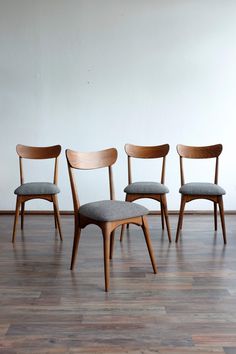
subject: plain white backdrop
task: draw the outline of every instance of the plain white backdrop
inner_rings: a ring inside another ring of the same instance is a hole
[[[62,144],[63,150],[59,167],[59,183],[61,190],[59,201],[61,210],[72,210],[72,203],[64,149],[71,148],[75,150],[90,151],[116,146],[120,156],[114,168],[116,195],[120,200],[124,198],[123,189],[127,182],[127,164],[123,147],[125,143],[152,145],[169,143],[171,148],[167,161],[166,183],[169,187],[168,205],[170,210],[178,210],[180,198],[178,192],[180,181],[176,144],[203,145],[222,143],[224,148],[220,163],[219,183],[228,191],[225,197],[225,209],[236,209],[236,65],[236,2],[231,0],[51,0],[0,0],[0,75],[1,163],[0,184],[1,188],[0,209],[10,210],[15,208],[15,197],[13,192],[19,183],[19,169],[15,147],[17,143],[39,146]],[[107,171],[83,172],[78,176],[81,203],[108,198]],[[53,175],[49,163],[32,162],[26,165],[26,181],[49,180]],[[135,161],[134,180],[154,180],[159,177],[158,164],[153,161]],[[208,171],[208,164],[200,163],[195,167],[189,163],[189,180],[213,180],[213,171]],[[51,204],[40,201],[33,201],[26,206],[31,209],[49,209]],[[205,201],[196,201],[187,208],[211,209],[212,205]],[[150,201],[144,204],[153,209],[157,208],[155,203]]]

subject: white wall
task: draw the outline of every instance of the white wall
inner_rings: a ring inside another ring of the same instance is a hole
[[[0,75],[1,163],[0,184],[1,188],[0,209],[13,209],[15,205],[14,189],[19,183],[18,162],[14,147],[18,143],[40,146],[60,143],[63,147],[87,151],[116,146],[119,152],[119,158],[114,171],[117,198],[124,198],[123,189],[127,179],[127,168],[123,145],[128,142],[142,145],[171,144],[171,149],[167,162],[166,182],[171,191],[168,199],[169,209],[179,209],[179,172],[178,159],[175,148],[176,144],[202,145],[222,143],[224,148],[220,165],[220,183],[228,191],[225,201],[225,209],[236,209],[236,163],[234,158],[236,147],[236,126],[235,122],[236,104],[236,0],[66,0],[0,0]],[[80,178],[82,202],[108,197],[103,171],[99,171],[96,175],[83,172]],[[72,209],[72,205],[64,151],[60,163],[60,209]],[[155,161],[142,163],[138,160],[136,178],[155,179],[157,174]],[[45,164],[39,174],[34,162],[34,168],[28,177],[34,180],[49,180],[51,171],[47,173]],[[29,209],[47,209],[51,206],[45,202],[36,201],[27,204]],[[211,209],[209,202],[199,201],[191,204],[189,208]],[[197,177],[203,179],[204,167],[192,170]],[[154,203],[145,204],[154,209]]]

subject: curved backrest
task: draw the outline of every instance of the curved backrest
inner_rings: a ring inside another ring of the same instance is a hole
[[[125,144],[125,151],[128,157],[128,183],[130,184],[132,183],[131,166],[131,157],[133,158],[150,159],[157,158],[161,158],[163,159],[162,163],[161,176],[161,183],[164,184],[165,176],[165,163],[166,155],[168,154],[169,150],[169,144],[166,144],[154,146],[141,146],[129,144]]]
[[[22,158],[29,159],[50,159],[55,158],[54,177],[53,182],[57,185],[58,173],[57,169],[58,167],[57,159],[61,152],[61,147],[60,145],[56,145],[47,147],[38,147],[28,146],[19,144],[16,146],[16,150],[19,157],[20,163],[20,180],[22,185],[24,182],[23,169]]]
[[[148,158],[146,159],[153,158],[160,158],[164,157],[168,154],[169,150],[169,144],[160,145],[156,146],[139,146],[130,144],[126,144],[125,146],[125,150],[128,156],[135,158]]]
[[[178,144],[176,148],[178,153],[180,157],[180,167],[181,181],[181,185],[185,184],[184,178],[183,163],[182,159],[184,158],[193,159],[207,159],[214,158],[216,159],[214,183],[218,184],[218,158],[221,153],[223,149],[223,148],[222,144],[219,144],[207,146],[189,146]]]
[[[102,168],[107,167],[109,170],[109,177],[110,197],[111,201],[115,199],[113,182],[112,165],[116,162],[118,154],[116,148],[111,148],[105,150],[94,152],[79,152],[68,149],[66,151],[66,155],[68,166],[70,180],[73,200],[74,209],[76,213],[79,209],[79,200],[75,181],[72,169],[89,170]]]
[[[59,145],[52,146],[46,147],[35,147],[18,144],[16,147],[17,154],[22,158],[31,159],[46,159],[55,158],[59,156],[61,152],[61,146]]]
[[[95,152],[78,152],[71,150],[67,149],[66,152],[66,156],[69,163],[72,168],[87,170],[100,168],[112,166],[116,161],[117,159],[117,150],[114,148],[104,150]]]
[[[188,146],[179,144],[178,146],[177,144],[177,151],[180,156],[185,158],[200,159],[211,158],[215,158],[219,156],[221,154],[223,147],[221,144],[219,144],[208,146],[197,146],[199,147],[193,146]]]

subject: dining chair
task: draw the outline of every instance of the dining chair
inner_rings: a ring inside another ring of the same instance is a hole
[[[60,191],[57,185],[58,177],[58,158],[61,152],[61,146],[59,145],[52,146],[46,147],[35,147],[22,145],[19,144],[16,146],[16,150],[19,157],[20,175],[20,186],[13,192],[17,195],[16,201],[16,205],[14,222],[12,240],[13,244],[15,242],[16,230],[17,223],[20,209],[21,207],[21,229],[23,229],[24,223],[25,202],[34,199],[43,199],[53,203],[54,210],[54,214],[55,228],[58,228],[60,239],[63,240],[60,221],[60,216],[58,206],[58,202],[57,195]],[[34,182],[24,183],[23,163],[22,159],[32,159],[36,160],[49,159],[55,159],[54,170],[54,176],[53,183],[47,182]]]
[[[180,231],[182,229],[183,219],[185,204],[193,200],[200,199],[205,199],[214,202],[214,225],[216,231],[217,229],[217,204],[219,207],[222,227],[224,244],[227,244],[226,238],[226,234],[224,214],[223,199],[223,195],[226,193],[224,189],[218,185],[218,175],[219,157],[224,147],[220,144],[208,146],[188,146],[179,144],[177,147],[177,151],[179,155],[180,159],[180,165],[181,187],[179,191],[181,194],[181,200],[176,237],[176,242],[178,242]],[[183,164],[183,158],[192,159],[208,159],[215,158],[216,162],[215,164],[214,183],[198,182],[185,183]]]
[[[127,194],[125,200],[128,202],[132,202],[138,199],[146,198],[150,199],[154,199],[160,203],[161,211],[161,215],[162,229],[164,229],[164,219],[166,224],[169,242],[171,242],[171,233],[168,214],[166,194],[170,192],[168,188],[165,184],[165,171],[166,157],[169,151],[169,145],[167,144],[155,146],[140,146],[129,144],[125,144],[125,151],[127,155],[128,161],[128,184],[123,191]],[[131,163],[131,158],[148,159],[162,159],[162,165],[160,183],[158,182],[150,181],[132,182]],[[122,225],[120,239],[122,242],[125,226],[125,225]]]
[[[117,150],[114,148],[104,150],[95,152],[78,152],[67,149],[66,154],[74,208],[74,238],[71,262],[71,270],[74,269],[78,248],[81,230],[90,224],[95,224],[101,229],[103,237],[105,286],[105,291],[109,291],[110,276],[109,263],[112,258],[114,246],[114,232],[117,227],[123,224],[131,223],[141,226],[143,231],[154,273],[158,272],[150,237],[147,219],[148,210],[144,207],[138,204],[133,204],[122,201],[116,201],[114,192],[112,166],[117,161]],[[87,203],[81,206],[79,200],[74,174],[74,169],[83,170],[91,170],[100,168],[108,168],[109,178],[110,200],[105,200]]]

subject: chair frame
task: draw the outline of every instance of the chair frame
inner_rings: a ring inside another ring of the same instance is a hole
[[[39,147],[27,146],[19,144],[16,147],[16,151],[19,157],[20,177],[20,185],[24,184],[23,159],[50,159],[55,158],[54,170],[54,174],[53,183],[57,185],[58,179],[58,158],[61,152],[61,146],[59,145],[52,146],[46,147]],[[23,229],[24,225],[25,202],[34,199],[43,199],[53,203],[54,215],[55,228],[58,228],[60,239],[63,240],[61,228],[60,217],[58,205],[58,199],[56,194],[41,194],[37,195],[17,195],[14,222],[12,239],[12,243],[15,243],[16,229],[17,223],[19,215],[20,207],[21,209],[21,229]]]
[[[117,161],[117,150],[113,148],[95,152],[78,152],[67,149],[66,154],[73,201],[74,211],[74,238],[71,261],[71,265],[70,269],[73,270],[75,265],[76,258],[77,256],[81,230],[90,224],[95,224],[101,229],[103,237],[104,266],[105,284],[105,291],[109,291],[110,279],[110,259],[112,259],[114,246],[115,229],[122,224],[132,223],[142,227],[154,273],[158,273],[151,241],[148,224],[146,216],[135,217],[126,219],[103,222],[92,219],[79,214],[80,205],[73,169],[85,170],[89,170],[108,167],[109,177],[110,200],[115,200],[112,165]]]
[[[189,146],[178,144],[177,147],[177,151],[179,155],[180,161],[180,167],[181,187],[185,184],[184,172],[183,163],[183,158],[194,159],[205,159],[216,158],[214,179],[214,184],[218,184],[219,157],[222,151],[223,147],[221,144],[212,145],[208,146]],[[214,202],[214,228],[217,232],[217,203],[219,207],[222,227],[223,239],[225,245],[227,243],[226,236],[226,232],[224,214],[223,197],[218,195],[196,195],[182,194],[181,199],[179,216],[176,234],[176,238],[175,242],[178,242],[180,231],[182,229],[184,212],[185,204],[193,200],[200,199],[205,199]]]
[[[165,184],[165,175],[166,157],[170,149],[169,144],[165,144],[156,146],[139,146],[130,144],[126,144],[124,148],[127,155],[128,165],[128,184],[132,184],[131,158],[149,159],[153,159],[162,158],[161,179],[161,184]],[[138,199],[154,199],[160,203],[161,211],[161,218],[162,228],[164,231],[164,219],[166,224],[169,242],[171,242],[171,233],[169,221],[166,193],[164,194],[150,194],[140,193],[132,194],[126,193],[125,201],[132,202]],[[120,241],[122,241],[125,227],[125,224],[121,230]]]

